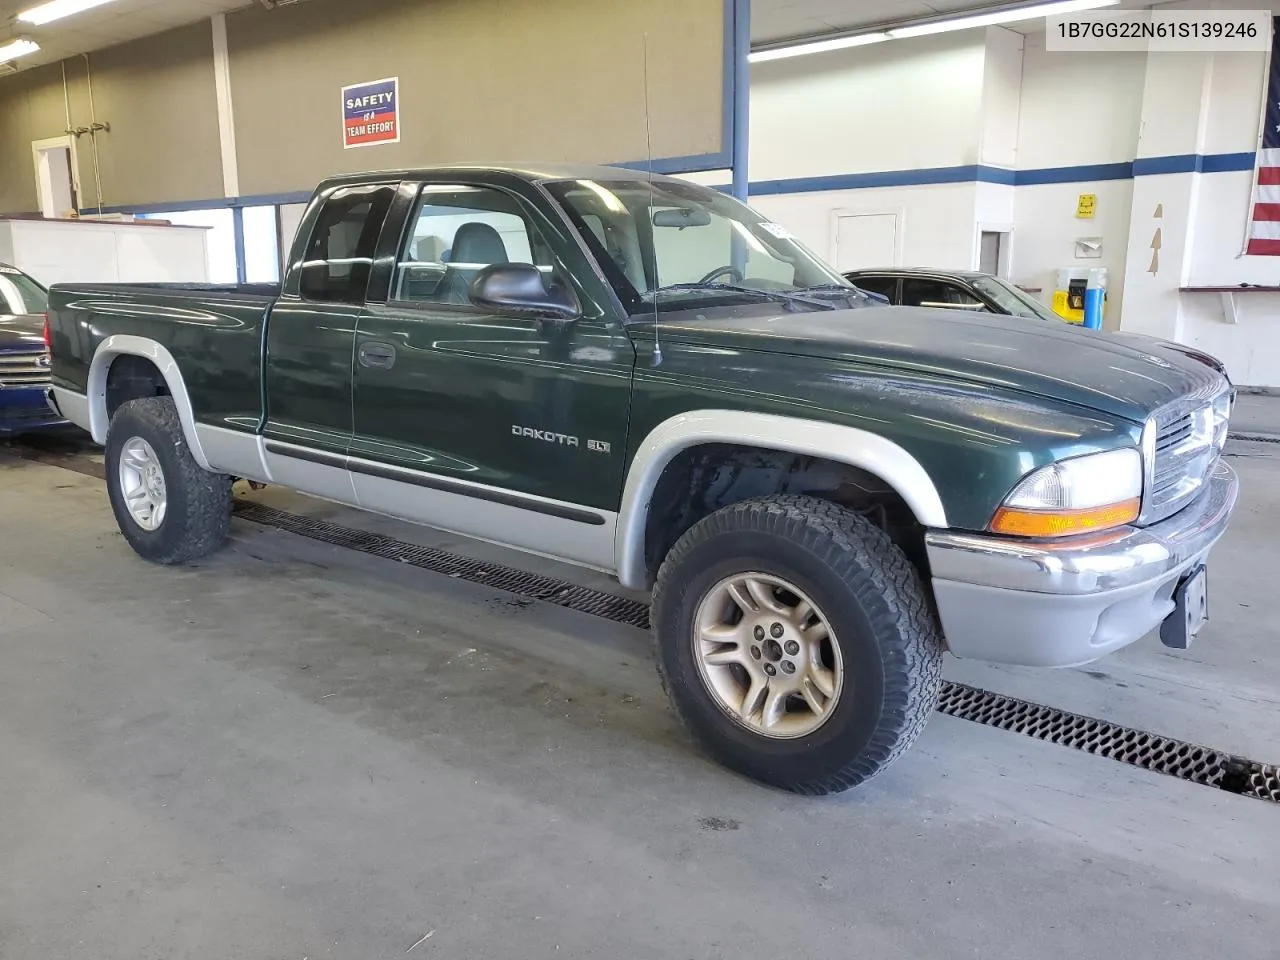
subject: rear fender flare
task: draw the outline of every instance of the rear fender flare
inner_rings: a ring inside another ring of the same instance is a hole
[[[707,443],[728,443],[819,457],[848,464],[875,474],[897,491],[924,527],[946,529],[946,513],[934,483],[922,465],[910,453],[892,441],[868,431],[844,425],[762,413],[711,409],[686,412],[660,423],[641,441],[627,474],[615,540],[615,560],[619,582],[631,589],[647,589],[644,550],[650,499],[666,466],[683,450]]]
[[[94,353],[87,382],[89,406],[90,432],[96,444],[105,445],[109,424],[106,391],[109,370],[115,358],[124,355],[138,356],[150,360],[160,372],[175,404],[187,443],[193,458],[200,467],[206,470],[211,469],[201,444],[189,396],[178,364],[166,347],[151,339],[130,335],[113,335],[103,340]]]

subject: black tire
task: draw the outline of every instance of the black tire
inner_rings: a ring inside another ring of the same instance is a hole
[[[148,397],[124,402],[115,412],[110,423],[105,452],[106,482],[113,512],[123,536],[140,556],[154,563],[169,565],[189,562],[214,552],[222,546],[229,534],[231,507],[231,478],[202,469],[192,458],[173,399],[169,397]],[[122,449],[135,437],[146,441],[154,451],[164,477],[167,504],[164,516],[157,529],[147,530],[134,519],[125,503],[121,482],[120,462]]]
[[[818,795],[846,790],[882,772],[912,745],[938,703],[944,644],[920,577],[901,549],[885,533],[864,518],[827,501],[803,496],[779,495],[735,503],[703,519],[680,538],[662,563],[654,590],[652,613],[661,679],[675,709],[694,739],[718,762],[753,779],[796,793]],[[844,686],[828,718],[815,731],[794,739],[777,739],[754,732],[729,716],[705,684],[695,659],[694,618],[702,598],[726,577],[752,571],[782,578],[804,591],[822,611],[834,633],[844,665]]]

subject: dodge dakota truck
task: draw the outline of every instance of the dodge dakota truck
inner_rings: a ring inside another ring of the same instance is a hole
[[[51,405],[105,446],[109,500],[123,535],[140,556],[163,565],[190,561],[218,548],[228,535],[233,478],[251,479],[610,573],[625,587],[651,591],[658,668],[676,712],[704,751],[741,774],[802,794],[845,790],[884,769],[913,743],[936,704],[944,653],[1011,664],[1064,667],[1094,660],[1157,631],[1168,645],[1184,648],[1207,617],[1206,559],[1234,510],[1238,479],[1221,457],[1235,390],[1211,359],[1176,344],[1009,317],[889,306],[852,286],[784,229],[731,197],[681,180],[613,168],[527,165],[411,170],[332,178],[319,186],[303,217],[280,286],[54,285],[46,334],[52,353]]]

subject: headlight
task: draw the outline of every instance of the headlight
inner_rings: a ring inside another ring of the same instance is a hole
[[[1064,536],[1112,528],[1133,522],[1140,514],[1143,482],[1143,462],[1139,450],[1128,448],[1063,460],[1039,469],[1024,477],[1007,497],[991,522],[991,531],[1011,535],[1043,538]]]

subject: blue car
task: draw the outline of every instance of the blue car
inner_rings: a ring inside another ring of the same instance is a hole
[[[0,262],[0,436],[67,429],[72,426],[52,410],[46,401],[46,391],[50,384],[50,365],[49,352],[44,339],[44,324],[47,307],[47,290],[28,275],[13,267]]]

